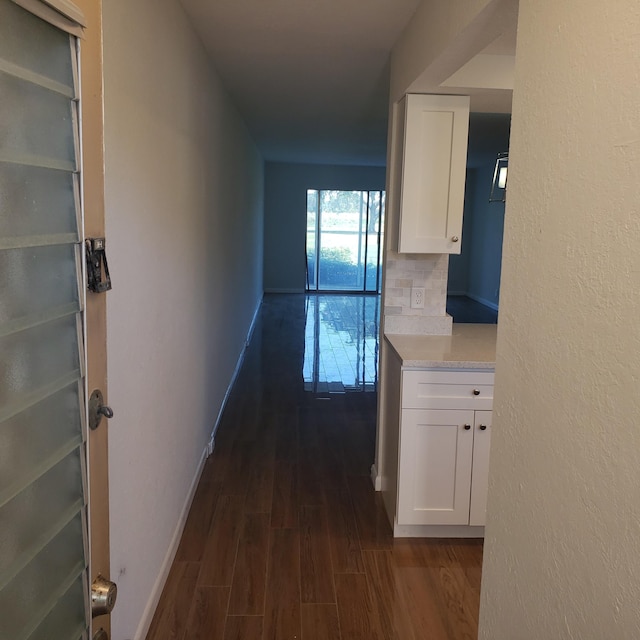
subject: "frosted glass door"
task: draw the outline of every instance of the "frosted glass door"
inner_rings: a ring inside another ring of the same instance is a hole
[[[76,40],[8,0],[0,0],[0,640],[75,640],[88,637],[89,626],[83,335],[82,330],[83,288],[81,284],[80,215]]]

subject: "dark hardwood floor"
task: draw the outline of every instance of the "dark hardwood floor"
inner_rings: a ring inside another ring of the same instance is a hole
[[[177,554],[148,635],[148,640],[460,640],[477,638],[482,541],[394,539],[379,497],[373,490],[369,475],[374,455],[376,408],[376,393],[359,392],[317,395],[303,391],[302,367],[304,352],[305,296],[267,295],[243,365],[229,400],[217,437],[214,454],[207,460]]]

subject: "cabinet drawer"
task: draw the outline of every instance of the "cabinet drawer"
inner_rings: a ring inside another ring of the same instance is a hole
[[[403,371],[402,409],[461,409],[488,410],[492,408],[493,394],[494,373],[486,371]]]

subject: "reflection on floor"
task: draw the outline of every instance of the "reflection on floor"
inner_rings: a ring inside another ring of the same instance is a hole
[[[380,299],[379,295],[359,295],[309,294],[306,299],[305,353],[303,366],[304,390],[316,393],[343,393],[349,391],[375,391],[377,387]]]
[[[466,296],[448,296],[446,309],[447,313],[453,317],[453,321],[457,323],[472,323],[497,324],[498,313],[497,311]]]

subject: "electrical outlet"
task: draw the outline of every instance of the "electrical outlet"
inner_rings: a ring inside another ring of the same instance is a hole
[[[423,309],[425,306],[425,289],[423,288],[412,287],[411,292],[411,308],[418,309]]]

